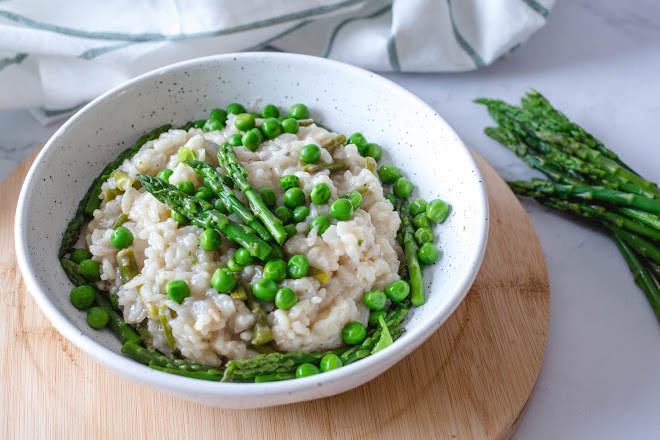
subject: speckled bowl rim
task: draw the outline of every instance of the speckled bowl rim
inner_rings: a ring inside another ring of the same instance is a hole
[[[28,190],[34,183],[33,178],[42,158],[52,148],[56,148],[58,137],[79,119],[84,117],[88,109],[118,94],[133,85],[170,71],[198,65],[202,63],[233,62],[259,57],[277,57],[295,62],[320,63],[341,74],[363,76],[394,93],[402,94],[437,117],[442,124],[462,147],[462,153],[474,169],[474,179],[483,182],[477,163],[465,145],[450,125],[422,100],[393,82],[369,71],[343,63],[313,56],[284,53],[266,53],[252,52],[220,55],[194,59],[166,66],[141,75],[105,93],[88,104],[67,121],[53,136],[42,150],[27,174],[18,201],[15,223],[15,244],[18,263],[29,291],[41,309],[60,333],[99,362],[129,380],[159,390],[166,390],[175,395],[197,401],[204,401],[190,396],[218,398],[248,398],[245,405],[237,404],[227,405],[236,408],[257,408],[271,405],[249,403],[257,398],[263,401],[280,396],[272,405],[296,402],[330,396],[356,387],[376,377],[409,354],[430,337],[455,310],[464,298],[476,277],[485,252],[489,228],[487,192],[483,183],[479,184],[478,204],[474,206],[475,214],[483,220],[475,232],[477,244],[472,251],[470,268],[463,273],[457,291],[444,309],[434,313],[434,318],[407,332],[409,343],[405,345],[395,344],[382,351],[347,366],[319,375],[288,381],[253,384],[211,382],[164,373],[142,365],[101,345],[85,335],[62,314],[58,310],[45,293],[30,267],[27,253],[26,228],[28,223],[25,217],[28,206]]]

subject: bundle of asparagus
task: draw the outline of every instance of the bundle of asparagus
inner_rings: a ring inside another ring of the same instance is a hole
[[[510,105],[499,100],[479,99],[474,102],[486,105],[491,116],[499,126],[485,128],[486,134],[511,150],[529,166],[543,172],[550,180],[537,179],[507,182],[516,194],[535,198],[540,203],[551,208],[569,212],[588,219],[608,232],[612,237],[634,275],[634,281],[644,291],[656,315],[660,321],[660,290],[656,282],[660,279],[660,191],[656,184],[642,177],[603,144],[552,106],[546,98],[536,91],[531,91],[523,98],[520,107]]]

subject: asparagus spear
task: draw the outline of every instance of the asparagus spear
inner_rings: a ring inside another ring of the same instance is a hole
[[[74,245],[78,241],[82,227],[86,220],[93,214],[94,210],[100,206],[100,201],[99,196],[101,192],[101,187],[112,171],[119,167],[126,159],[130,159],[148,140],[156,139],[162,133],[170,129],[171,125],[164,125],[140,137],[135,144],[120,154],[116,160],[108,164],[97,178],[95,178],[90,187],[79,203],[74,216],[68,224],[63,236],[60,248],[57,256],[62,257],[73,250]]]
[[[196,372],[206,372],[212,375],[217,375],[221,376],[223,373],[222,369],[216,367],[194,363],[186,360],[169,358],[152,349],[142,347],[136,343],[131,341],[124,343],[121,349],[122,353],[145,365],[152,366],[156,366],[167,369],[174,370]]]
[[[207,163],[195,160],[185,160],[184,163],[192,168],[198,174],[205,178],[208,184],[218,196],[227,210],[236,214],[241,221],[251,228],[263,239],[267,241],[272,240],[272,236],[264,226],[256,220],[250,209],[240,202],[231,189],[223,182],[223,177],[214,167]]]
[[[162,203],[166,204],[173,210],[186,217],[196,224],[207,229],[216,229],[224,234],[229,238],[246,248],[251,255],[263,260],[271,251],[271,246],[253,233],[246,232],[240,225],[228,219],[227,216],[213,209],[209,203],[186,194],[179,190],[174,186],[160,179],[146,175],[138,174],[138,177],[146,190]]]
[[[347,159],[335,159],[330,163],[323,163],[305,164],[301,163],[302,169],[305,172],[312,173],[320,171],[326,169],[331,172],[349,170],[351,162]]]
[[[554,198],[546,199],[541,198],[536,200],[544,205],[557,210],[569,211],[583,217],[595,220],[613,224],[618,227],[643,236],[655,241],[660,241],[660,231],[649,227],[642,223],[637,222],[614,212],[609,211],[605,208],[601,206],[570,202]]]
[[[611,235],[633,274],[635,283],[642,289],[650,303],[657,318],[660,320],[660,290],[656,284],[648,270],[642,263],[638,257],[616,231],[611,228]]]
[[[218,154],[218,158],[220,163],[225,170],[228,176],[233,180],[235,184],[246,196],[253,214],[260,219],[278,244],[283,244],[287,237],[287,234],[283,227],[282,221],[273,214],[266,206],[258,193],[252,187],[246,178],[247,173],[242,165],[238,163],[232,147],[227,142],[220,147]]]
[[[96,305],[103,309],[109,314],[110,318],[109,324],[111,329],[120,339],[124,343],[130,341],[140,344],[142,340],[138,334],[133,330],[131,326],[124,321],[122,316],[118,314],[109,301],[105,294],[92,285],[77,272],[77,264],[63,256],[60,260],[67,275],[73,284],[77,286],[89,285],[94,289]]]
[[[656,214],[660,214],[660,200],[653,199],[638,195],[595,186],[581,186],[554,184],[551,182],[535,178],[532,182],[522,181],[507,182],[512,190],[517,194],[535,197],[554,197],[564,199],[570,199],[581,200],[593,203],[609,203],[620,206],[634,208]]]
[[[405,261],[410,279],[410,284],[411,292],[410,297],[413,305],[420,306],[425,303],[423,281],[421,271],[421,267],[418,258],[418,247],[414,238],[414,230],[412,223],[410,212],[410,204],[407,199],[403,199],[400,207],[399,214],[401,219],[404,244]]]
[[[340,349],[338,350],[309,353],[296,352],[292,353],[276,353],[260,355],[250,359],[236,360],[229,361],[226,365],[222,381],[227,382],[252,382],[258,376],[286,373],[293,373],[298,365],[305,363],[312,363],[318,365],[323,356],[330,353],[341,355],[346,349]]]

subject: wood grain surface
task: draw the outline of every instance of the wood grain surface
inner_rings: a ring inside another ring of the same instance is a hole
[[[17,265],[13,237],[14,216],[18,193],[34,154],[0,185],[0,389],[0,439],[22,438],[94,439],[99,438],[209,439],[213,438],[244,439],[280,438],[285,439],[509,439],[516,429],[541,367],[549,323],[550,300],[549,284],[543,253],[533,228],[521,205],[495,171],[482,159],[477,157],[487,185],[491,212],[490,236],[482,268],[466,299],[444,325],[417,350],[382,375],[357,389],[329,398],[271,408],[252,410],[223,410],[183,401],[127,382],[102,367],[57,332],[27,292]]]

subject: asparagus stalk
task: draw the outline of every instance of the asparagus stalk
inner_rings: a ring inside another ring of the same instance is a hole
[[[187,160],[183,162],[192,168],[198,174],[206,178],[206,181],[211,188],[218,196],[227,210],[234,213],[246,225],[251,228],[263,239],[267,241],[271,240],[272,236],[264,226],[256,220],[250,209],[240,202],[231,189],[223,182],[223,177],[214,167],[207,163],[195,160]]]
[[[282,221],[276,217],[266,206],[258,193],[252,187],[248,181],[244,167],[238,163],[232,147],[227,142],[220,147],[218,154],[218,158],[220,163],[225,170],[228,176],[233,180],[235,184],[246,196],[253,214],[260,219],[278,244],[283,244],[287,237],[287,234],[283,227]]]
[[[660,231],[649,227],[642,223],[637,222],[614,212],[610,212],[605,208],[601,206],[570,202],[559,199],[549,198],[551,199],[536,199],[541,203],[551,208],[559,210],[568,211],[583,217],[612,224],[618,227],[643,236],[655,241],[660,241]]]
[[[322,163],[306,164],[300,163],[304,172],[311,173],[317,172],[326,169],[331,172],[349,170],[351,162],[347,159],[335,159],[330,163]]]
[[[162,203],[166,204],[169,208],[188,218],[192,222],[207,229],[215,229],[221,232],[234,241],[245,247],[251,255],[263,260],[269,254],[272,249],[270,245],[254,234],[244,230],[241,225],[229,220],[227,216],[213,209],[209,203],[186,194],[179,190],[174,186],[160,179],[146,175],[138,174],[138,177],[146,190]]]
[[[134,342],[129,341],[124,344],[121,349],[122,353],[145,365],[152,366],[157,366],[165,369],[174,370],[194,372],[206,372],[212,375],[217,375],[221,377],[223,373],[222,369],[216,367],[194,363],[186,360],[169,358],[152,349],[145,348]]]
[[[86,193],[80,201],[74,216],[68,224],[63,236],[60,248],[58,252],[58,257],[62,257],[73,250],[74,245],[78,241],[82,227],[85,222],[100,205],[100,201],[99,196],[101,192],[101,186],[113,171],[119,167],[126,159],[130,159],[147,141],[158,138],[160,134],[170,129],[171,125],[164,125],[140,137],[135,144],[119,155],[116,160],[108,164],[94,181]]]
[[[660,290],[648,270],[628,245],[614,229],[611,229],[611,235],[633,274],[635,283],[642,289],[651,305],[656,316],[660,321]],[[654,269],[658,267],[656,262]]]
[[[400,207],[399,214],[401,219],[404,244],[405,261],[410,279],[410,284],[411,292],[410,296],[412,304],[419,307],[425,303],[423,281],[421,271],[421,267],[417,255],[418,251],[418,247],[414,238],[414,230],[412,223],[410,212],[410,205],[407,199],[403,199]]]
[[[257,376],[261,376],[295,372],[298,365],[305,363],[310,363],[318,365],[323,356],[330,353],[340,355],[346,350],[341,349],[337,350],[308,353],[297,352],[291,353],[276,353],[260,355],[250,359],[236,360],[229,361],[226,365],[222,381],[227,382],[253,382]]]
[[[552,182],[536,179],[531,182],[523,181],[508,182],[509,186],[516,194],[534,197],[553,197],[572,200],[580,200],[594,203],[598,202],[603,203],[609,203],[620,206],[634,208],[658,215],[660,212],[660,200],[653,199],[638,195],[595,186],[584,186],[553,184]]]

